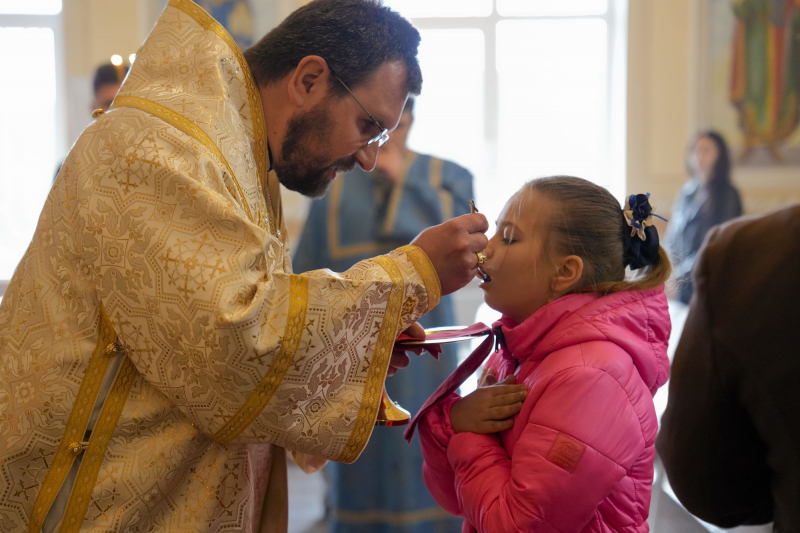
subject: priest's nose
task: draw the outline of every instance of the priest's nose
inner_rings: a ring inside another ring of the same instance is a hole
[[[373,143],[373,144],[365,146],[356,152],[355,157],[360,167],[367,172],[373,171],[376,165],[379,149],[378,143]]]

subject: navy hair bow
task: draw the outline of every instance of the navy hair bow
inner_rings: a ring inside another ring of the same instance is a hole
[[[653,221],[653,216],[665,221],[663,217],[653,214],[656,208],[649,203],[650,193],[629,195],[623,214],[625,221],[631,229],[629,236],[626,230],[625,249],[625,264],[635,270],[654,264],[658,258],[659,244],[659,237]]]

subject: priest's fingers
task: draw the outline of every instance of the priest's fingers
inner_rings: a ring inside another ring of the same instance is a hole
[[[389,364],[389,368],[387,374],[389,376],[393,375],[400,369],[406,368],[410,363],[410,358],[405,352],[401,351],[393,351],[391,357]]]
[[[420,339],[426,339],[426,334],[424,328],[416,321],[403,332],[415,338]]]
[[[483,233],[473,233],[466,236],[467,247],[471,255],[470,260],[472,268],[476,268],[479,266],[477,252],[483,251],[488,245],[488,237]]]
[[[439,225],[426,229],[416,237],[412,243],[424,251],[435,269],[439,279],[442,294],[447,295],[463,287],[473,279],[478,260],[475,252],[482,250],[488,245],[488,239],[483,232],[488,228],[488,223],[483,215],[471,214],[446,221]]]
[[[479,213],[473,213],[460,216],[453,219],[452,220],[459,223],[469,234],[477,233],[485,233],[489,228],[488,221],[484,215]]]

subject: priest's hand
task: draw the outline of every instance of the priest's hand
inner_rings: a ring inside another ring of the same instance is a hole
[[[387,375],[392,376],[400,369],[406,368],[410,362],[409,356],[403,351],[393,350],[389,365]],[[421,339],[425,339],[426,335],[424,329],[419,323],[415,322],[403,332],[415,338]]]
[[[485,234],[488,229],[488,222],[484,215],[477,213],[460,216],[425,230],[417,236],[411,244],[417,246],[426,252],[438,275],[443,296],[454,292],[468,284],[476,275],[478,264],[478,258],[476,253],[484,249],[488,243],[488,239]]]

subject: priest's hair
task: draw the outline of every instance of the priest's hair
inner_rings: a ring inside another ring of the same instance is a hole
[[[282,78],[294,69],[305,56],[318,55],[325,59],[332,70],[352,89],[364,82],[387,61],[403,60],[407,68],[407,91],[415,96],[421,92],[422,76],[417,57],[420,34],[412,24],[396,12],[382,5],[381,0],[315,0],[294,12],[253,46],[246,50],[244,55],[258,85],[266,85]],[[345,89],[332,81],[331,87],[335,94],[343,96]]]

